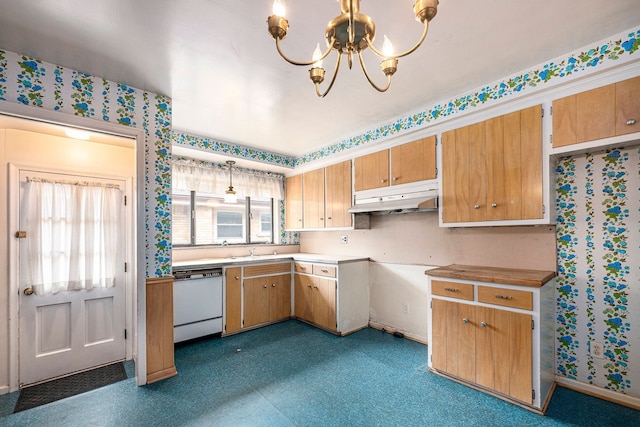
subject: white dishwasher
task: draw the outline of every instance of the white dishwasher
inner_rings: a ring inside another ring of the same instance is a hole
[[[222,290],[223,279],[221,267],[173,267],[174,285],[173,289],[174,311],[174,343],[185,341],[222,332],[223,295]]]

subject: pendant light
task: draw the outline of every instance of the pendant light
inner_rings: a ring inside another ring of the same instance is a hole
[[[230,160],[229,160],[225,162],[227,163],[225,164],[229,165],[229,188],[226,190],[224,198],[224,203],[237,203],[237,196],[236,191],[234,191],[232,184],[232,169],[233,165],[237,162]]]

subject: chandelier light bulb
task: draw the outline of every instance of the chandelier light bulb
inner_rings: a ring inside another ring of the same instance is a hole
[[[382,51],[386,58],[392,57],[394,55],[394,51],[393,46],[391,42],[385,33],[383,44]]]
[[[318,43],[314,51],[313,52],[312,58],[314,62],[313,65],[314,68],[322,68],[323,61],[320,59],[322,56],[322,51],[320,50],[319,43]]]
[[[274,0],[272,9],[273,15],[284,17],[286,12],[286,9],[284,0]]]

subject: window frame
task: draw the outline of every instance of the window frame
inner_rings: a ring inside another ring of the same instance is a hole
[[[196,233],[197,229],[196,212],[196,200],[201,193],[191,190],[189,196],[190,210],[190,243],[173,244],[173,247],[201,247],[212,246],[255,245],[259,244],[270,245],[276,244],[276,237],[278,234],[276,228],[278,223],[275,219],[276,213],[277,200],[273,198],[269,199],[270,206],[269,211],[271,215],[271,238],[269,242],[261,241],[251,242],[252,231],[251,230],[251,198],[246,196],[245,208],[242,214],[243,222],[243,231],[245,237],[243,241],[233,241],[229,242],[225,240],[221,243],[196,243]],[[214,208],[214,218],[213,226],[217,237],[217,213],[225,209]],[[260,230],[256,233],[256,237],[264,237],[268,235]],[[224,197],[214,197],[222,201]],[[227,212],[239,212],[236,210],[231,210]],[[208,194],[207,197],[212,197]]]

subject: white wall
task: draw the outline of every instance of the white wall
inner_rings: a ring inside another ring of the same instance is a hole
[[[8,164],[13,163],[26,166],[37,166],[42,168],[112,176],[131,177],[135,176],[135,150],[133,146],[127,147],[93,143],[20,130],[10,129],[0,129],[0,211],[8,213],[7,188]],[[8,262],[7,244],[10,234],[17,230],[8,230],[5,213],[5,221],[0,222],[0,244],[0,278],[0,319],[4,319],[0,328],[0,395],[9,383],[9,354],[14,350],[9,348],[9,308],[8,304],[9,292],[15,288],[9,283],[8,276],[9,269]]]
[[[469,264],[473,265],[547,270],[556,271],[556,243],[554,226],[488,227],[468,228],[439,228],[437,212],[427,212],[396,215],[372,216],[370,230],[329,231],[323,232],[300,232],[300,252],[367,256],[371,259],[370,284],[370,318],[372,326],[401,331],[408,337],[423,342],[427,340],[427,308],[426,303],[427,281],[424,273],[428,266],[442,266],[452,264]],[[342,235],[348,236],[348,244],[339,243]],[[403,303],[408,303],[408,313],[403,312]]]

